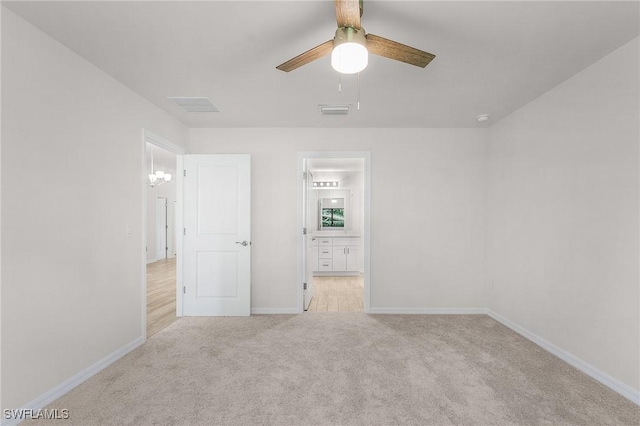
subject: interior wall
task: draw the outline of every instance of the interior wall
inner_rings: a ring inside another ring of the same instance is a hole
[[[166,198],[168,203],[167,210],[167,221],[171,223],[167,234],[168,258],[175,257],[176,252],[175,241],[175,227],[173,223],[175,216],[176,186],[176,173],[174,169],[166,169],[165,173],[171,173],[174,178],[169,182],[153,187],[147,186],[146,190],[147,208],[147,263],[156,261],[156,234],[155,225],[156,219],[155,202],[158,197]]]
[[[353,172],[345,177],[344,181],[340,183],[344,188],[348,188],[350,191],[350,225],[352,229],[363,235],[364,229],[364,172]],[[361,260],[360,265],[364,264]]]
[[[491,127],[489,149],[488,199],[489,307],[494,311],[634,388],[639,389],[640,367],[639,220],[639,89],[639,41],[635,39]]]
[[[484,258],[485,248],[484,221],[486,129],[369,129],[247,128],[243,129],[190,129],[190,152],[201,154],[247,153],[252,155],[252,309],[295,309],[297,305],[297,178],[297,153],[301,151],[371,151],[371,307],[400,310],[445,307],[484,307]]]
[[[17,409],[123,347],[144,338],[141,282],[143,173],[142,127],[177,143],[184,143],[188,135],[186,128],[176,120],[3,7],[2,14],[2,225],[1,229],[2,245],[2,409]]]

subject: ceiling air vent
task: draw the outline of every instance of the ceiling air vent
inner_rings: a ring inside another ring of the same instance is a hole
[[[211,102],[208,98],[204,97],[168,97],[167,99],[171,100],[179,107],[184,111],[188,113],[203,113],[220,112]]]
[[[338,115],[349,115],[350,105],[319,105],[320,114],[325,115],[333,116]]]

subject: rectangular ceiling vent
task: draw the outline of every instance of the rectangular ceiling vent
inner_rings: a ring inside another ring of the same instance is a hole
[[[172,101],[180,108],[184,111],[188,113],[205,113],[220,112],[211,102],[208,98],[204,97],[168,97],[168,99]]]
[[[319,109],[321,114],[330,116],[343,115],[348,115],[350,110],[350,105],[319,105]]]

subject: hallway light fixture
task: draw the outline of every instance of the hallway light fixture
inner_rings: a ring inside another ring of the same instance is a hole
[[[315,182],[314,180],[313,185],[313,187],[316,188],[334,188],[338,187],[338,182],[336,181],[331,182],[327,181]]]
[[[151,161],[151,172],[148,177],[147,185],[154,187],[163,184],[163,183],[171,181],[172,175],[163,171],[159,170],[154,171],[154,159],[153,152],[152,150]]]

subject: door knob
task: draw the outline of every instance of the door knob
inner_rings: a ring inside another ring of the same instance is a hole
[[[246,247],[247,246],[249,245],[249,242],[245,240],[246,241],[239,242],[241,241],[236,241],[236,244],[241,244],[241,245]]]

